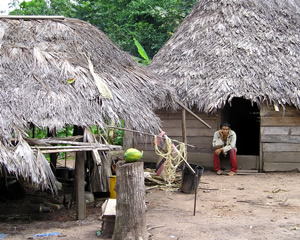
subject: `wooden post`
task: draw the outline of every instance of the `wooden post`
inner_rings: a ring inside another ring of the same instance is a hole
[[[50,153],[50,167],[54,175],[56,176],[56,172],[57,158],[57,153]],[[47,136],[50,137],[57,137],[57,133],[56,128],[53,128],[51,132],[48,127],[47,129]]]
[[[120,161],[117,163],[116,174],[116,178],[117,180],[115,188],[116,192],[116,214],[115,225],[114,229],[113,240],[133,240],[135,239],[144,240],[148,239],[148,235],[146,225],[146,210],[145,197],[144,174],[144,168],[143,162],[126,163],[125,161]]]
[[[185,144],[187,144],[187,140],[186,129],[186,110],[184,109],[182,109],[182,142]]]
[[[262,131],[261,120],[260,122],[260,129],[259,144],[259,154],[258,167],[257,165],[258,169],[258,172],[261,173],[263,172],[263,145],[261,139]],[[261,110],[260,112],[260,120],[261,118]]]
[[[76,208],[77,220],[81,220],[85,219],[86,215],[86,210],[85,201],[84,194],[85,196],[84,176],[85,169],[84,164],[84,153],[85,152],[81,151],[80,152],[76,152],[75,169],[75,176],[76,196]],[[74,126],[74,132],[73,134],[74,136],[82,134],[83,136],[83,128],[78,126]]]
[[[85,196],[84,181],[84,152],[76,152],[75,170],[76,198],[76,208],[77,220],[81,220],[85,219],[85,201],[84,194]]]

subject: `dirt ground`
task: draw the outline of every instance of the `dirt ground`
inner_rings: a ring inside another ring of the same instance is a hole
[[[195,194],[188,194],[180,192],[177,188],[155,188],[148,190],[146,195],[148,232],[151,240],[165,240],[169,239],[192,240],[202,239],[209,240],[249,240],[300,239],[300,188],[299,173],[295,172],[283,173],[257,173],[239,174],[229,178],[226,174],[219,176],[209,171],[204,171],[198,188],[196,202],[196,211],[194,216]],[[87,239],[104,239],[95,234],[101,229],[102,223],[100,219],[101,213],[101,199],[96,199],[96,202],[87,204],[87,219],[80,221],[76,220],[75,206],[68,210],[66,208],[48,213],[35,211],[24,204],[21,210],[17,202],[10,202],[2,203],[0,223],[0,239],[26,239],[30,238],[37,239],[76,239],[80,240]],[[32,237],[36,234],[55,233],[61,234],[56,236],[40,237]]]

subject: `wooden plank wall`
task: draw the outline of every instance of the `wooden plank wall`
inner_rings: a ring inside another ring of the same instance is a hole
[[[265,105],[261,107],[261,150],[263,165],[263,171],[287,171],[300,170],[300,111],[293,107],[289,106],[285,106],[285,112],[281,107],[279,111],[275,111],[273,107]]]
[[[219,114],[208,114],[200,113],[194,110],[192,111],[212,127],[210,129],[190,114],[188,112],[186,116],[187,126],[187,143],[196,147],[188,147],[188,161],[192,163],[204,165],[212,165],[212,155],[213,151],[212,144],[212,140],[214,132],[219,128],[220,120]],[[182,117],[181,110],[177,112],[156,112],[162,121],[162,130],[165,131],[170,138],[175,140],[182,141]],[[158,156],[154,152],[153,138],[145,138],[138,140],[136,147],[139,149],[144,151],[144,155],[143,159],[147,162],[157,162]]]

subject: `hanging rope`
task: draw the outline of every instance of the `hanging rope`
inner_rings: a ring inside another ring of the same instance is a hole
[[[172,184],[175,180],[176,176],[176,171],[179,166],[181,162],[185,161],[186,163],[186,148],[184,143],[180,142],[179,145],[175,146],[170,138],[166,136],[163,137],[165,141],[164,148],[163,146],[162,151],[161,151],[158,146],[157,136],[154,136],[154,140],[155,150],[156,154],[160,156],[163,159],[165,159],[164,166],[163,170],[165,175],[165,180],[166,180],[168,184]]]

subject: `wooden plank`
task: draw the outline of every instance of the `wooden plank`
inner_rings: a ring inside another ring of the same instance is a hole
[[[277,127],[261,127],[261,135],[289,135],[290,131],[290,127],[281,127],[275,126]]]
[[[296,136],[276,135],[262,135],[261,138],[261,142],[266,143],[296,143],[300,143],[300,136]]]
[[[213,150],[214,149],[210,146],[212,145],[206,146],[200,145],[202,146],[188,147],[188,152],[199,152],[203,153],[212,152]],[[154,150],[154,145],[146,144],[147,145],[143,144],[138,144],[134,147],[140,150],[141,151],[154,151],[155,149]]]
[[[291,136],[296,135],[300,136],[300,126],[276,126],[272,127],[261,127],[261,134],[264,135],[293,135]]]
[[[261,118],[266,117],[277,117],[281,118],[288,117],[298,116],[299,118],[300,114],[300,111],[298,111],[294,110],[296,111],[291,111],[281,112],[283,111],[278,112],[272,111],[266,112],[262,111],[260,112],[260,116]]]
[[[260,112],[260,116],[263,117],[273,116],[280,117],[281,117],[300,116],[300,111],[295,108],[296,107],[289,106],[285,106],[285,110],[284,111],[282,107],[280,107],[280,111],[275,111],[273,106],[271,107],[269,107],[265,105],[264,104],[261,108]]]
[[[180,128],[182,123],[182,119],[161,119],[162,121],[162,128],[166,127],[171,128]],[[187,128],[200,128],[204,130],[205,129],[209,130],[209,129],[197,120],[193,119],[188,120],[187,118],[186,120]],[[207,123],[211,125],[216,125],[216,121],[214,120],[206,120]],[[214,127],[213,129],[215,129]]]
[[[101,207],[102,209],[102,216],[115,216],[116,214],[116,199],[114,199],[110,198],[106,200]]]
[[[299,151],[297,152],[264,152],[263,155],[263,159],[264,163],[269,162],[271,162],[276,163],[274,162],[281,163],[300,163],[300,153]]]
[[[292,117],[261,117],[261,126],[299,126],[300,124],[300,116],[296,116]]]
[[[194,136],[196,137],[188,137],[187,140],[188,144],[196,147],[195,151],[200,151],[200,149],[205,150],[205,152],[211,152],[213,151],[212,144],[212,138],[211,136],[207,137],[200,137]],[[143,149],[148,150],[154,149],[154,145],[152,141],[151,142],[151,143],[146,144],[139,142],[137,145],[138,150],[139,148]],[[173,139],[181,141],[181,136],[178,137],[170,136],[171,139]],[[194,151],[192,147],[188,147],[189,150]],[[174,142],[175,145],[178,145],[178,142]]]
[[[263,143],[263,151],[266,152],[300,152],[300,143],[296,144],[298,143]]]
[[[213,171],[214,167],[213,166],[213,153],[212,151],[208,153],[192,152],[188,152],[187,156],[187,160],[190,164],[191,163],[203,166],[207,171]],[[259,156],[247,155],[237,155],[237,159],[238,167],[239,170],[243,169],[244,170],[257,170],[258,168],[258,160]],[[154,151],[144,151],[143,157],[142,161],[150,163],[155,163],[158,161],[158,157],[155,153]],[[226,169],[229,169],[229,161],[223,165],[227,167]]]
[[[212,129],[196,128],[191,128],[187,127],[186,129],[187,137],[194,136],[204,137],[208,136],[211,137],[212,140],[213,136],[213,135],[216,130]],[[165,131],[169,137],[175,137],[182,136],[181,129],[181,128],[163,127],[163,131]]]
[[[280,171],[282,172],[287,171],[298,171],[299,173],[300,167],[300,163],[279,163],[265,162],[263,167],[263,171],[267,172]]]
[[[181,118],[181,111],[177,111],[179,112],[156,112],[160,119],[164,120],[171,119],[175,119],[180,120]],[[200,118],[206,121],[209,120],[214,120],[218,118],[216,114],[206,114],[197,112],[193,112]],[[190,114],[187,114],[186,118],[188,119],[186,120],[193,120],[196,118]]]

